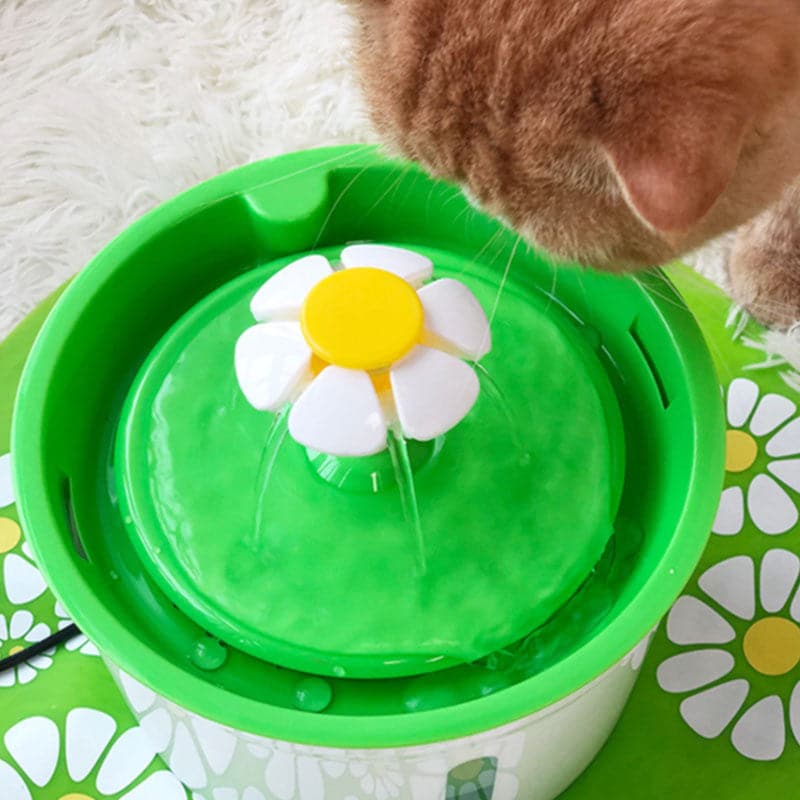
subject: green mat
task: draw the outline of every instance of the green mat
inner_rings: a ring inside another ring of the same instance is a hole
[[[593,765],[563,797],[569,800],[596,798],[738,798],[791,796],[800,777],[800,578],[798,507],[800,500],[800,417],[797,394],[782,379],[779,367],[760,368],[764,355],[733,339],[725,324],[730,304],[717,290],[681,267],[672,274],[702,324],[716,359],[728,411],[728,469],[725,493],[710,544],[685,593],[656,633],[639,682],[615,734]],[[0,800],[98,800],[103,797],[131,800],[170,800],[189,797],[147,743],[91,643],[81,637],[0,676]],[[9,430],[14,394],[27,353],[52,301],[39,308],[0,347],[0,658],[69,624],[65,614],[47,589],[21,536],[9,476]]]

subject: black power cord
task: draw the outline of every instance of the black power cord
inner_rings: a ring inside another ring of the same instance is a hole
[[[80,629],[74,624],[69,624],[51,635],[40,641],[35,643],[20,651],[0,660],[0,673],[18,666],[51,648],[68,641],[81,634]]]

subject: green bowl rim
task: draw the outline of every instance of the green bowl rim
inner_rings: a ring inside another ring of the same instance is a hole
[[[48,501],[42,427],[48,395],[38,389],[48,385],[65,337],[82,311],[85,296],[92,295],[114,269],[119,256],[160,230],[205,206],[235,193],[244,178],[270,163],[278,172],[261,187],[330,165],[366,167],[388,163],[373,146],[356,145],[302,151],[242,167],[204,182],[159,206],[127,228],[103,250],[69,286],[48,317],[33,346],[20,382],[12,423],[12,471],[21,522],[26,531],[38,532],[30,540],[42,573],[75,621],[113,664],[174,703],[227,726],[274,739],[330,748],[373,748],[414,746],[472,735],[519,720],[569,696],[595,680],[630,653],[654,629],[684,587],[700,559],[708,537],[696,533],[711,528],[722,486],[724,458],[723,413],[716,371],[699,327],[689,313],[672,299],[650,294],[672,334],[675,347],[680,349],[691,381],[688,387],[693,417],[695,471],[674,536],[655,569],[634,599],[610,624],[573,654],[539,674],[496,693],[458,705],[414,714],[356,717],[317,715],[266,704],[228,691],[187,672],[144,644],[109,612],[75,562],[71,543],[57,534],[61,526]]]

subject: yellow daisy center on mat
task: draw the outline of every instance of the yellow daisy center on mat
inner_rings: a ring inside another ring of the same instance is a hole
[[[391,272],[365,267],[341,270],[323,279],[309,293],[302,308],[301,319],[303,334],[314,354],[324,362],[349,369],[370,370],[385,369],[408,353],[420,340],[423,328],[424,314],[420,299],[411,285]]]
[[[94,800],[87,795],[80,793],[71,793],[66,795],[62,795],[58,800]]]
[[[25,649],[21,646],[17,645],[17,646],[12,647],[9,652],[9,655],[12,656],[17,654],[23,651]]]
[[[800,661],[800,628],[793,621],[778,617],[768,617],[755,622],[746,632],[743,643],[745,656],[753,668],[765,675],[774,676],[784,675],[794,668]]]
[[[756,441],[750,434],[739,430],[728,430],[726,436],[726,471],[731,472],[742,472],[750,468],[757,458],[758,448]]]
[[[0,554],[7,553],[16,547],[21,538],[21,530],[19,525],[13,520],[6,518],[0,518]]]

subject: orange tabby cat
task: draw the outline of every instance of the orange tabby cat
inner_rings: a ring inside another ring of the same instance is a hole
[[[800,0],[351,0],[360,18],[359,65],[374,122],[388,142],[435,173],[461,183],[487,211],[505,217],[523,236],[562,257],[611,270],[633,269],[663,263],[730,229],[740,228],[729,268],[735,295],[761,319],[786,327],[800,316],[800,181],[800,107]]]

